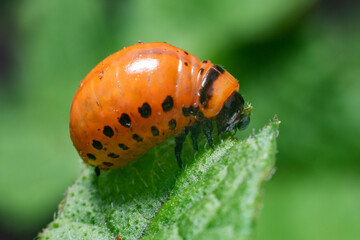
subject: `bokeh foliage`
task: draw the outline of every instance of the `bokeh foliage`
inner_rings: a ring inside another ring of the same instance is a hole
[[[50,219],[66,189],[74,180],[80,170],[80,161],[70,141],[68,130],[68,116],[72,98],[82,78],[102,59],[114,52],[137,41],[165,41],[187,50],[202,59],[209,59],[222,65],[240,81],[242,94],[254,107],[250,128],[239,135],[248,136],[252,128],[258,129],[277,112],[283,123],[279,140],[278,171],[273,181],[266,186],[266,191],[263,215],[260,219],[258,239],[310,239],[309,234],[317,232],[316,239],[349,239],[360,232],[354,224],[359,221],[359,189],[355,183],[359,183],[360,155],[360,113],[357,109],[360,103],[359,91],[360,63],[360,38],[357,13],[359,9],[350,4],[344,11],[345,3],[324,2],[315,7],[315,0],[225,1],[189,1],[101,0],[71,1],[26,0],[3,2],[1,18],[1,48],[7,49],[8,58],[1,62],[0,87],[0,206],[1,224],[17,234],[19,228],[35,233]]]

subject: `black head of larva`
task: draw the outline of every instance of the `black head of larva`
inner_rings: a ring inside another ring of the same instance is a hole
[[[234,92],[227,100],[224,104],[220,113],[216,117],[216,121],[219,134],[223,132],[228,132],[235,128],[242,130],[246,128],[249,124],[250,120],[250,111],[244,111],[244,100],[242,96],[238,92]]]

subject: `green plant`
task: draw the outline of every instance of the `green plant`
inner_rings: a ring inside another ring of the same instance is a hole
[[[206,148],[195,154],[190,150],[191,143],[187,142],[185,154],[186,167],[181,170],[177,168],[172,151],[169,151],[169,141],[151,150],[136,161],[123,168],[103,173],[97,178],[91,167],[85,167],[73,186],[69,188],[66,198],[60,205],[57,218],[39,235],[39,239],[112,239],[119,235],[123,239],[248,239],[252,237],[255,223],[259,210],[263,183],[271,174],[275,163],[276,139],[278,132],[279,121],[275,118],[258,133],[242,141],[229,137],[218,143],[214,149]]]

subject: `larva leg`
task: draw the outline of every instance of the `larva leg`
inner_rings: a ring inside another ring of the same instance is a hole
[[[99,167],[96,167],[95,170],[96,176],[99,176],[101,172],[100,171]]]
[[[213,143],[212,134],[213,128],[211,119],[205,119],[202,123],[203,130],[206,137],[211,148],[212,147],[213,149],[214,145]]]
[[[181,158],[181,154],[183,143],[184,142],[186,137],[188,133],[188,128],[185,128],[182,133],[175,137],[175,153],[176,159],[180,168],[182,168],[183,167]]]
[[[197,140],[200,133],[201,133],[200,122],[196,121],[190,128],[192,143],[193,141],[193,149],[197,151],[198,151],[198,145]]]

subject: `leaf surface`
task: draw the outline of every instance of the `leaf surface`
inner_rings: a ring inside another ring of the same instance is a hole
[[[263,183],[271,174],[275,163],[276,143],[279,121],[275,118],[260,131],[260,132],[241,141],[231,136],[218,142],[213,150],[207,146],[195,154],[191,148],[191,143],[187,140],[183,155],[186,167],[180,170],[176,165],[173,152],[168,150],[172,147],[173,141],[168,141],[151,150],[136,161],[123,168],[103,173],[98,178],[91,167],[85,167],[76,181],[69,189],[65,200],[61,203],[58,217],[39,235],[39,239],[113,239],[119,235],[123,239],[248,239],[252,237],[255,224],[259,210]]]

